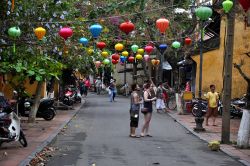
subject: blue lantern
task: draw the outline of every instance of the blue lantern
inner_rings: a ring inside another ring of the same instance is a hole
[[[80,43],[85,46],[88,44],[88,39],[87,39],[83,37],[84,38],[80,38],[79,40],[79,44]]]
[[[91,33],[94,38],[98,38],[98,37],[102,31],[102,26],[98,24],[95,24],[91,26],[90,27],[89,29]]]
[[[120,56],[120,62],[125,63],[126,59],[126,57],[124,56]]]
[[[165,44],[161,44],[159,47],[159,48],[162,53],[164,53],[164,52],[167,48],[168,46]]]

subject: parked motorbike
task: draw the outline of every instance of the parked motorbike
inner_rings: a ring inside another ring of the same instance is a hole
[[[81,96],[79,90],[77,88],[73,88],[69,87],[70,88],[67,88],[63,97],[63,103],[69,106],[70,106],[77,102],[81,103]]]
[[[0,145],[5,142],[19,141],[23,147],[27,147],[27,141],[23,132],[20,125],[20,119],[10,106],[9,106],[2,108],[2,112],[0,112]]]
[[[40,102],[37,112],[36,117],[39,118],[43,118],[48,121],[52,120],[55,117],[56,113],[55,107],[53,106],[54,104],[54,99],[52,98],[43,98],[45,99],[41,99]],[[29,98],[23,98],[19,101],[18,102],[18,112],[21,116],[28,117],[29,117],[30,111],[31,111],[31,107],[34,103],[34,100]]]

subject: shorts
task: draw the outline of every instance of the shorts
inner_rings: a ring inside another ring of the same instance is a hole
[[[136,118],[131,116],[130,121],[130,127],[134,127],[137,128],[138,126],[139,121],[139,117]]]
[[[163,99],[157,99],[156,102],[156,109],[159,109],[157,110],[161,109],[165,109],[166,107]]]
[[[208,107],[208,111],[207,112],[206,117],[212,117],[210,116],[217,117],[218,113],[218,108],[216,107],[214,108]]]

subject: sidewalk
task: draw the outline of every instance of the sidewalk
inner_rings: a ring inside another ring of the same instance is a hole
[[[36,123],[32,124],[27,123],[27,118],[22,118],[22,127],[28,143],[28,147],[24,148],[23,148],[19,142],[3,143],[1,148],[0,149],[0,165],[3,166],[26,166],[32,158],[34,158],[37,152],[39,152],[53,140],[56,136],[68,123],[80,109],[84,102],[83,100],[82,104],[78,104],[74,105],[74,109],[72,110],[57,110],[57,114],[53,120],[51,121],[46,121],[42,119],[37,119]]]
[[[179,115],[175,112],[173,113],[169,113],[169,115],[195,135],[199,137],[201,139],[207,142],[213,141],[215,140],[220,141],[221,139],[221,133],[222,121],[221,117],[218,117],[216,121],[217,126],[205,126],[205,123],[203,123],[203,127],[207,130],[204,132],[194,132],[193,129],[196,125],[194,116],[191,114],[183,115]],[[239,149],[234,145],[229,145],[221,144],[221,148],[220,149],[227,154],[232,157],[235,158],[244,164],[250,166],[250,149]],[[231,119],[230,127],[231,129],[231,133],[230,138],[232,143],[236,143],[237,141],[237,135],[240,123],[240,119]],[[210,123],[211,125],[212,121],[210,118]]]

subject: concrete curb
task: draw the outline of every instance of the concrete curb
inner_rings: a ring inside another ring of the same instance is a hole
[[[193,131],[190,127],[186,125],[179,120],[173,115],[169,113],[167,114],[172,118],[178,123],[181,125],[191,133],[197,137],[201,140],[208,143],[208,142],[204,137],[200,136],[197,132]],[[222,147],[221,146],[220,151],[221,151],[227,155],[243,164],[243,165],[250,166],[250,164],[248,161],[238,158],[240,159],[235,159],[238,157],[234,155],[224,148]]]
[[[55,132],[51,135],[42,143],[25,159],[18,165],[21,166],[25,166],[29,165],[30,161],[37,156],[35,155],[40,152],[53,141],[56,137],[61,131],[72,119],[80,110],[82,107],[86,102],[85,100],[81,100],[83,101],[78,109],[74,110],[73,111],[70,118],[62,124],[60,126]]]

